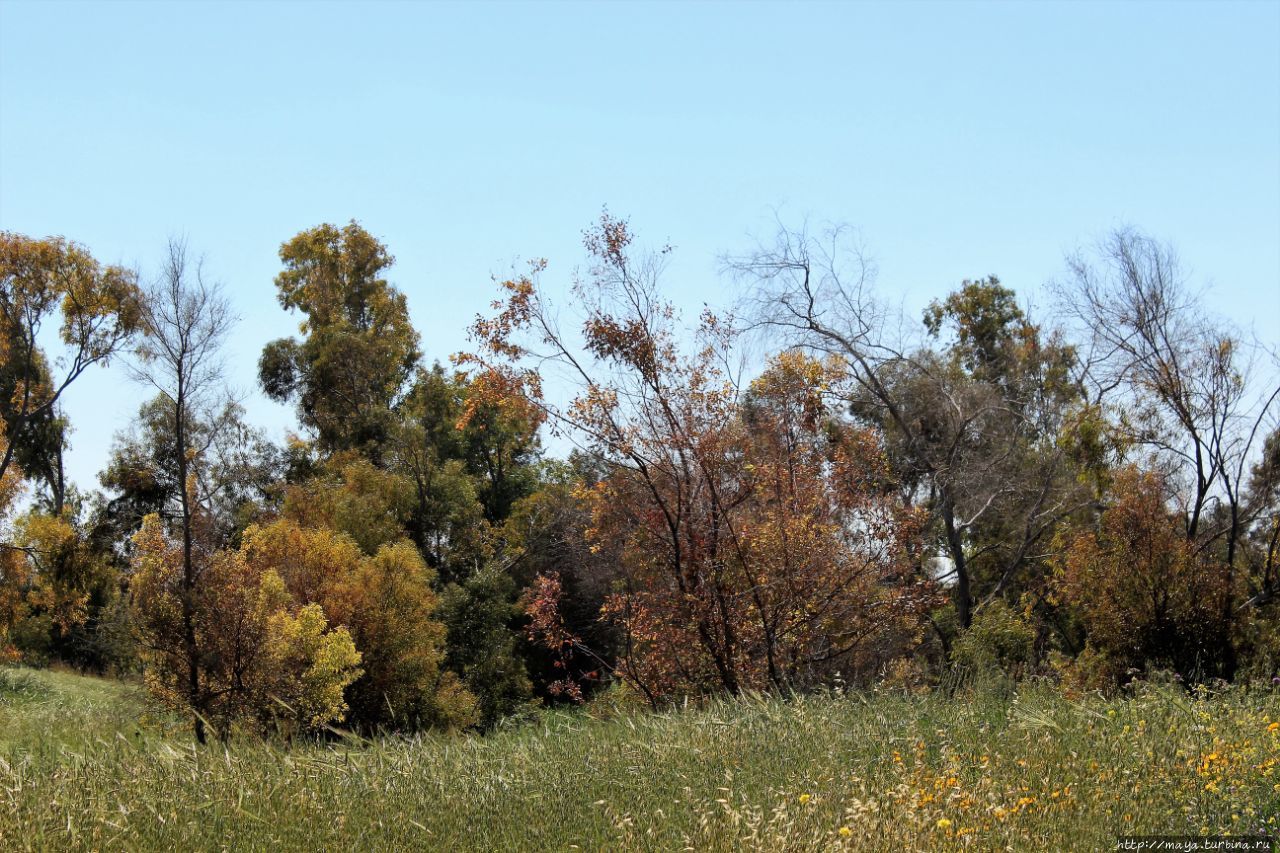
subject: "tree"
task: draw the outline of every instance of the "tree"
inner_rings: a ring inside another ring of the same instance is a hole
[[[831,231],[824,242],[784,228],[774,245],[726,262],[727,268],[746,283],[746,328],[776,336],[819,357],[838,359],[842,373],[831,385],[860,422],[882,431],[891,470],[905,504],[926,509],[951,588],[958,626],[969,627],[976,609],[1035,579],[1027,575],[1044,558],[1044,550],[1060,521],[1088,507],[1090,496],[1080,488],[1072,462],[1079,449],[1060,441],[1078,395],[1071,373],[1075,353],[1055,335],[1040,330],[1015,303],[1013,293],[994,277],[963,282],[959,290],[925,311],[924,340],[902,331],[907,325],[877,301],[873,292],[874,269],[842,230]],[[949,634],[938,630],[945,646]]]
[[[1089,345],[1083,374],[1095,402],[1109,408],[1127,440],[1150,456],[1145,461],[1162,469],[1179,505],[1185,538],[1198,549],[1214,549],[1228,576],[1221,619],[1229,624],[1234,617],[1242,542],[1262,506],[1248,501],[1248,478],[1257,441],[1280,400],[1280,383],[1259,382],[1254,368],[1259,351],[1223,322],[1214,318],[1189,287],[1175,250],[1132,228],[1115,230],[1102,241],[1095,260],[1079,255],[1069,259],[1071,278],[1059,287],[1063,309],[1079,321]]]
[[[43,663],[54,657],[71,664],[90,665],[101,662],[90,648],[93,639],[86,635],[86,623],[114,603],[118,593],[118,571],[108,555],[92,537],[91,518],[83,509],[83,501],[75,494],[57,516],[35,505],[15,520],[12,540],[4,549],[8,555],[4,575],[10,585],[8,617],[1,617],[16,650],[30,663]]]
[[[109,363],[140,327],[139,294],[134,273],[118,266],[101,266],[84,247],[59,237],[38,240],[8,231],[0,234],[0,412],[8,438],[0,459],[0,480],[17,464],[26,469],[27,476],[39,477],[50,490],[53,514],[60,513],[67,488],[61,467],[66,427],[57,410],[63,392],[92,365]],[[56,311],[61,317],[59,337],[64,349],[62,356],[52,364],[39,343],[42,326]]]
[[[521,591],[520,605],[526,616],[521,654],[537,695],[547,701],[578,697],[608,682],[610,673],[616,669],[623,646],[620,628],[599,617],[608,598],[622,578],[620,541],[602,541],[588,535],[593,526],[592,508],[583,496],[605,478],[607,468],[599,459],[575,450],[567,462],[548,460],[540,466],[541,488],[517,502],[499,532],[505,569]],[[552,625],[568,645],[546,642]]]
[[[25,613],[25,587],[28,581],[28,568],[22,551],[11,543],[0,542],[0,660],[9,660],[18,657],[11,636],[13,627]],[[13,507],[21,491],[23,477],[21,469],[11,464],[7,470],[0,474],[0,525],[8,526]],[[8,452],[8,443],[4,423],[0,421],[0,452]]]
[[[210,523],[209,494],[201,488],[201,476],[206,460],[193,440],[192,424],[213,419],[208,413],[221,407],[223,361],[220,350],[235,320],[217,285],[206,280],[201,265],[189,265],[185,243],[171,240],[160,276],[149,288],[139,314],[144,337],[135,371],[138,378],[156,389],[167,420],[172,426],[173,448],[171,479],[178,491],[177,510],[173,523],[178,540],[180,565],[171,599],[157,595],[143,600],[177,606],[177,620],[165,619],[161,624],[180,635],[171,645],[165,637],[165,647],[179,649],[183,660],[179,685],[187,706],[195,711],[193,727],[198,742],[207,739],[202,713],[217,688],[211,687],[199,635],[202,578],[219,546]]]
[[[522,399],[485,388],[460,373],[449,375],[438,365],[429,371],[422,370],[399,412],[401,418],[389,447],[387,465],[412,480],[415,498],[409,526],[409,535],[444,582],[464,582],[494,556],[493,528],[508,518],[515,503],[536,488],[537,431],[542,417]]]
[[[1060,534],[1064,545],[1055,560],[1058,593],[1078,613],[1086,631],[1090,649],[1099,660],[1097,675],[1107,680],[1126,680],[1133,673],[1163,666],[1191,679],[1222,675],[1232,646],[1228,627],[1223,618],[1222,600],[1227,597],[1232,578],[1224,564],[1197,550],[1184,536],[1185,517],[1168,508],[1169,492],[1163,475],[1129,466],[1117,473],[1108,508],[1102,513],[1096,529],[1068,527]]]
[[[280,576],[239,551],[217,550],[204,556],[198,585],[191,589],[186,580],[184,545],[166,533],[164,524],[154,515],[148,516],[137,535],[132,589],[136,628],[147,664],[146,676],[151,692],[172,708],[194,715],[202,726],[207,720],[220,738],[227,739],[236,723],[281,729],[288,732],[313,730],[341,719],[345,713],[344,688],[359,676],[361,657],[345,627],[331,629],[320,605],[295,606]],[[198,674],[193,691],[189,673],[194,661]]]
[[[532,686],[517,646],[518,636],[512,627],[518,617],[518,589],[512,576],[499,564],[490,564],[473,574],[462,583],[449,585],[442,594],[441,619],[448,629],[446,665],[463,679],[469,691],[476,697],[479,725],[486,729],[514,713],[531,698]]]
[[[1251,547],[1247,552],[1251,570],[1248,577],[1249,597],[1243,606],[1264,606],[1274,601],[1280,592],[1280,427],[1276,427],[1267,436],[1259,459],[1252,469],[1248,492],[1247,515],[1255,520],[1249,532]]]
[[[250,526],[243,535],[242,554],[248,564],[280,576],[294,602],[320,606],[331,622],[348,630],[362,656],[363,674],[350,685],[347,695],[352,723],[370,731],[382,728],[412,729],[423,726],[462,727],[474,722],[474,699],[444,665],[446,629],[437,616],[441,601],[432,588],[433,575],[411,544],[403,539],[379,546],[373,554],[365,553],[351,536],[325,527],[305,528],[288,517],[264,526]]]
[[[396,472],[380,469],[353,453],[343,453],[320,463],[312,477],[302,482],[288,484],[284,491],[283,513],[303,527],[331,529],[351,537],[364,553],[372,555],[382,546],[392,544],[404,538],[414,508],[412,487],[408,480]]]
[[[266,396],[281,402],[296,401],[301,424],[314,431],[323,451],[357,450],[376,462],[395,422],[393,412],[419,359],[418,337],[409,320],[405,297],[380,276],[394,261],[385,246],[354,222],[340,228],[327,224],[302,232],[281,246],[280,257],[286,268],[275,278],[279,302],[287,310],[300,312],[305,318],[300,326],[304,339],[282,338],[265,346],[259,364],[259,378]]]
[[[185,445],[201,463],[194,471],[215,540],[230,541],[265,508],[279,501],[283,469],[282,453],[257,429],[247,423],[242,405],[227,399],[207,411],[189,411],[184,427]],[[143,404],[130,429],[115,436],[106,468],[98,476],[109,496],[102,507],[98,535],[107,540],[106,545],[128,554],[130,540],[147,514],[157,514],[168,523],[178,523],[182,516],[178,450],[171,400],[162,394]]]
[[[728,327],[710,313],[702,315],[693,354],[684,354],[675,333],[676,311],[658,294],[665,253],[632,258],[628,225],[605,214],[584,239],[594,264],[587,279],[574,286],[575,305],[584,316],[580,348],[555,323],[555,312],[534,280],[545,266],[536,263],[531,274],[502,283],[504,297],[494,318],[479,318],[472,330],[481,350],[461,360],[479,370],[476,382],[504,396],[520,389],[555,425],[573,436],[605,469],[603,479],[583,496],[592,510],[591,544],[621,543],[620,590],[608,600],[604,613],[621,627],[624,637],[617,671],[656,703],[665,696],[769,686],[786,689],[811,682],[852,659],[878,636],[872,625],[897,626],[897,617],[914,606],[915,578],[907,579],[909,527],[881,528],[884,507],[852,476],[845,487],[818,475],[813,452],[804,476],[799,455],[783,461],[772,455],[780,446],[755,440],[740,416],[739,394],[722,365],[726,363]],[[541,395],[541,376],[551,368],[563,368],[578,393],[567,407],[552,406]],[[752,474],[756,461],[779,477],[790,461],[806,479],[793,495],[770,492],[777,479]],[[543,606],[530,607],[536,625],[553,626]]]

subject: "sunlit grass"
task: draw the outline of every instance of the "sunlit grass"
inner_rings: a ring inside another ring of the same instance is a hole
[[[439,736],[319,745],[243,742],[197,750],[165,721],[150,718],[136,689],[75,676],[0,672],[0,846],[6,849],[125,848],[162,849],[624,849],[944,849],[1111,850],[1116,834],[1275,832],[1280,806],[1280,694],[1240,690],[1194,699],[1173,688],[1151,688],[1130,699],[1067,701],[1045,687],[1017,694],[834,696],[791,701],[751,698],[657,715],[639,712],[595,720],[588,713],[549,714],[532,724],[482,738]]]

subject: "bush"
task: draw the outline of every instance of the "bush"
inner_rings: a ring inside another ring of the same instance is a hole
[[[448,630],[447,667],[462,677],[471,693],[476,697],[481,728],[490,728],[503,718],[518,712],[532,698],[532,686],[524,664],[517,652],[517,636],[511,626],[518,613],[516,602],[519,595],[513,579],[498,566],[489,566],[476,573],[462,585],[451,584],[442,596],[441,617]]]
[[[987,676],[998,673],[1016,679],[1026,674],[1033,662],[1037,633],[1035,627],[1000,599],[996,599],[976,613],[972,625],[957,638],[952,649],[952,661],[961,671],[974,676]]]

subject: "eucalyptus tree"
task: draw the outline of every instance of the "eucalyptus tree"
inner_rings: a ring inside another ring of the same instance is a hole
[[[54,514],[62,509],[67,488],[62,462],[67,426],[58,409],[67,388],[93,365],[105,365],[124,348],[140,326],[139,290],[134,272],[119,266],[101,265],[83,246],[59,237],[36,239],[12,232],[0,233],[0,410],[8,440],[0,454],[0,480],[16,465],[47,485]],[[41,345],[42,328],[55,315],[60,321],[58,332],[60,351],[52,358]]]
[[[955,613],[960,627],[968,628],[978,607],[1035,580],[1030,570],[1042,567],[1054,529],[1061,520],[1089,505],[1090,498],[1075,476],[1076,455],[1070,443],[1058,441],[1068,420],[1081,415],[1074,351],[1058,335],[1034,323],[1017,304],[1013,292],[993,277],[965,282],[946,299],[930,304],[920,326],[886,305],[874,290],[875,270],[845,230],[835,229],[820,237],[783,228],[772,245],[726,261],[726,269],[745,285],[743,318],[745,329],[760,332],[784,344],[837,360],[844,370],[833,391],[842,397],[852,418],[881,429],[904,503],[928,510],[944,578],[951,580]]]
[[[284,309],[301,313],[301,338],[281,338],[266,345],[259,360],[259,379],[266,396],[281,402],[295,401],[300,422],[314,433],[323,451],[358,450],[377,464],[396,422],[395,409],[402,399],[419,360],[418,337],[410,322],[405,297],[382,276],[394,260],[385,246],[354,221],[342,227],[326,224],[301,232],[281,246],[280,257],[285,269],[276,277],[277,298]]]

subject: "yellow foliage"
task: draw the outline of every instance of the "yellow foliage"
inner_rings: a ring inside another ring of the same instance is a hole
[[[357,721],[367,725],[432,724],[449,727],[469,725],[474,719],[474,698],[442,667],[446,628],[435,617],[440,601],[432,586],[434,574],[408,539],[381,546],[373,556],[365,555],[349,535],[327,528],[305,528],[287,517],[265,526],[250,526],[242,536],[242,557],[260,571],[278,573],[295,603],[320,605],[334,623],[348,630],[362,656],[364,675],[352,685],[347,696]]]
[[[245,550],[199,555],[198,575],[190,583],[185,575],[181,546],[168,538],[158,517],[150,515],[135,538],[133,591],[136,627],[143,651],[147,683],[154,695],[173,708],[202,715],[223,737],[237,724],[254,728],[271,727],[288,731],[318,728],[341,719],[346,711],[343,692],[360,674],[360,656],[346,628],[331,629],[319,603],[298,607],[277,571],[248,559]]]

